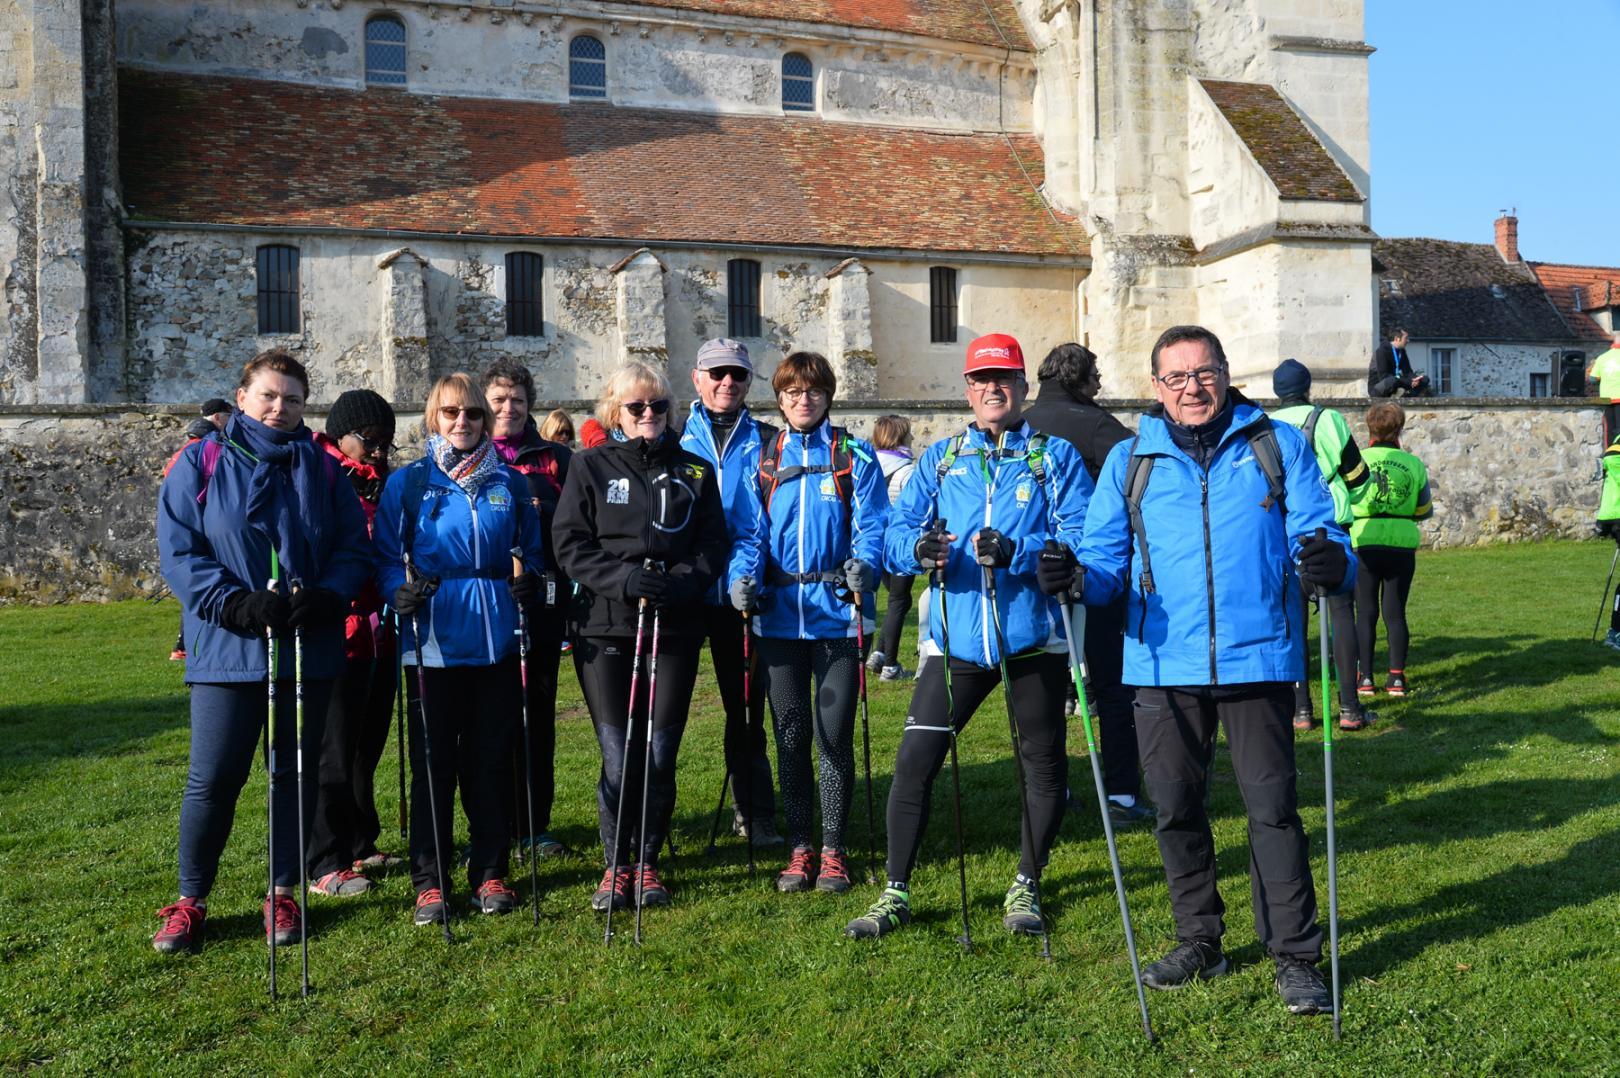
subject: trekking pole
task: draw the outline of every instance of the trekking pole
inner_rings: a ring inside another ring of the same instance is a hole
[[[304,715],[303,667],[304,631],[301,625],[295,628],[294,662],[295,666],[295,763],[298,800],[298,853],[300,876],[300,933],[302,968],[301,995],[307,998],[309,991],[308,912],[308,880],[306,847],[304,755],[303,750]],[[302,590],[302,581],[295,577],[291,582],[292,591],[295,595]]]
[[[1146,1037],[1151,1043],[1154,1038],[1141,979],[1139,962],[1114,830],[1109,812],[1098,747],[1081,672],[1081,663],[1071,601],[1066,595],[1060,602],[1064,623],[1070,670],[1078,698],[1078,706],[1091,765],[1124,931],[1131,968]],[[1061,546],[1054,540],[1048,542],[1046,549],[1061,556]]]
[[[728,767],[723,775],[722,784],[711,827],[711,832],[705,856],[712,857],[718,852],[717,839],[723,816],[723,810],[727,793],[730,787],[731,774]]]
[[[939,592],[940,619],[942,630],[942,656],[947,713],[946,724],[949,734],[949,746],[953,785],[955,824],[958,857],[960,898],[963,932],[959,940],[965,952],[971,953],[972,949],[965,868],[965,844],[962,813],[953,690],[950,669],[950,649],[944,564],[933,570],[933,581]],[[942,536],[945,532],[944,520],[936,520],[932,531]]]
[[[1341,984],[1340,980],[1334,783],[1333,776],[1333,724],[1331,720],[1330,693],[1331,682],[1329,624],[1326,589],[1317,588],[1323,719],[1324,770],[1329,889],[1330,948],[1333,1004],[1333,1028],[1335,1041],[1341,1040]],[[1326,528],[1318,528],[1315,534],[1318,540],[1327,541]]]
[[[418,710],[423,741],[424,768],[426,773],[437,880],[439,884],[442,932],[447,945],[453,942],[449,921],[449,894],[440,834],[439,812],[435,792],[431,738],[426,711],[426,687],[425,666],[418,614],[411,613],[411,626],[417,657],[416,667],[418,694]],[[403,559],[407,581],[414,580],[416,576],[409,552],[404,552]]]
[[[753,783],[751,772],[753,747],[752,668],[753,655],[751,645],[751,611],[744,611],[743,616],[743,632],[742,645],[744,701],[744,749],[742,766],[740,770],[742,779],[740,797],[746,814],[744,832],[747,854],[747,864],[750,880],[756,877],[754,846],[754,806],[752,801]]]
[[[875,815],[871,764],[867,686],[864,638],[864,617],[861,601],[861,593],[855,592],[854,618],[858,651],[857,660],[857,672],[862,725],[863,751],[868,822],[868,843],[867,884],[876,883],[875,864]]]
[[[408,810],[406,783],[405,750],[406,728],[405,724],[406,692],[402,645],[402,626],[397,610],[394,614],[397,675],[395,681],[396,697],[396,741],[398,765],[399,813],[399,832],[401,841],[407,840]]]
[[[270,915],[266,931],[269,956],[269,976],[270,996],[273,1001],[277,999],[277,965],[274,929],[275,870],[274,861],[275,837],[275,769],[276,765],[274,728],[277,712],[277,675],[279,671],[279,652],[273,628],[267,625],[265,632],[267,648],[267,715],[265,731],[265,746],[267,769],[267,856]],[[277,552],[272,545],[271,554],[271,577],[267,587],[272,591],[279,591],[279,560]]]
[[[652,741],[661,619],[661,610],[654,608],[646,719],[644,726],[645,734],[643,781],[640,824],[637,835],[638,858],[645,858],[647,854],[646,833],[652,757]],[[642,859],[637,875],[635,932],[634,940],[639,947],[642,942],[641,926],[647,865]]]
[[[1620,562],[1620,542],[1617,542],[1615,553],[1611,561],[1611,566],[1605,583],[1591,637],[1591,641],[1595,643],[1598,630],[1601,623],[1603,613],[1609,602],[1610,588],[1612,584],[1617,562]]]
[[[990,563],[980,562],[998,653],[998,663],[1001,685],[1008,719],[1021,807],[1023,835],[1033,858],[1035,843],[1033,822],[1030,816],[1026,773],[1021,751],[1021,738],[1014,714],[1004,634],[998,609],[994,567]],[[1040,957],[1051,960],[1050,935],[1045,910],[1040,912],[1042,945]]]
[[[517,602],[520,663],[520,683],[522,694],[521,709],[527,802],[527,837],[531,845],[528,853],[534,925],[538,928],[540,916],[540,897],[538,888],[536,835],[534,807],[534,786],[528,702],[528,676],[527,665],[529,650],[529,639],[527,617],[522,602]],[[511,551],[514,579],[524,572],[521,547],[514,547]]]
[[[643,598],[639,601],[622,760],[610,863],[609,883],[611,890],[608,901],[604,945],[610,945],[613,937],[612,926],[613,911],[617,901],[617,882],[626,785],[628,781],[629,760],[633,736],[636,694],[639,682],[647,605],[647,600]]]

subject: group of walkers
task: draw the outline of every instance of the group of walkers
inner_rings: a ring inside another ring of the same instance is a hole
[[[971,717],[999,687],[1007,713],[1021,817],[1019,862],[1002,901],[1008,931],[1045,935],[1040,883],[1069,798],[1066,726],[1083,654],[1102,734],[1098,795],[1110,826],[1149,819],[1153,802],[1179,943],[1140,975],[1145,986],[1165,989],[1224,972],[1222,909],[1205,797],[1217,724],[1224,724],[1248,814],[1256,930],[1277,961],[1277,989],[1297,1014],[1333,1009],[1317,965],[1322,936],[1295,789],[1293,729],[1311,724],[1304,658],[1306,594],[1328,605],[1339,640],[1341,729],[1370,723],[1355,690],[1370,687],[1372,611],[1390,626],[1390,692],[1400,691],[1415,525],[1430,505],[1423,465],[1399,449],[1400,408],[1368,414],[1373,444],[1359,452],[1341,415],[1309,404],[1309,372],[1291,361],[1278,370],[1276,422],[1232,388],[1220,340],[1198,326],[1164,332],[1150,356],[1157,403],[1134,433],[1097,407],[1097,357],[1078,344],[1060,345],[1040,364],[1041,402],[1028,410],[1026,363],[1017,339],[993,333],[970,344],[963,370],[970,422],[913,457],[907,422],[886,416],[868,443],[833,421],[837,376],[823,355],[791,352],[770,376],[780,425],[753,416],[745,402],[755,374],[746,346],[725,338],[704,343],[691,376],[697,399],[677,431],[672,387],[660,368],[632,361],[611,375],[576,452],[541,435],[531,375],[512,361],[436,381],[423,408],[423,458],[391,469],[396,417],[375,392],[342,393],[319,436],[302,424],[309,376],[287,352],[268,351],[245,366],[228,420],[183,448],[161,486],[157,526],[164,575],[182,604],[193,745],[180,822],[180,898],[161,911],[160,952],[200,945],[210,890],[261,734],[270,774],[271,855],[264,918],[273,946],[308,938],[299,881],[328,896],[363,894],[384,854],[371,786],[391,718],[406,730],[411,765],[409,855],[417,924],[450,926],[454,794],[467,815],[466,883],[474,909],[491,915],[516,909],[509,850],[533,859],[565,852],[551,831],[558,661],[570,652],[601,751],[596,807],[604,871],[589,905],[606,913],[671,901],[659,866],[677,796],[677,760],[706,639],[725,714],[724,750],[734,830],[754,849],[785,845],[779,890],[847,892],[854,878],[847,838],[857,787],[855,714],[865,719],[866,670],[900,681],[899,637],[917,576],[926,576],[920,664],[888,791],[884,888],[847,935],[880,938],[910,923],[912,877],[939,775]],[[763,717],[768,702],[786,827],[779,835]],[[890,595],[881,631],[874,597]],[[571,438],[554,412],[545,429]]]

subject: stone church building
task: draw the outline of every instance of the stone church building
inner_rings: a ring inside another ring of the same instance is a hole
[[[1360,0],[461,0],[227,0],[0,0],[0,404],[194,401],[223,392],[252,353],[285,344],[311,368],[315,402],[366,385],[403,404],[420,400],[431,376],[510,355],[528,364],[549,400],[588,399],[624,357],[655,360],[682,386],[704,337],[743,337],[767,369],[793,347],[826,352],[849,399],[924,400],[957,396],[962,345],[979,332],[1012,331],[1035,358],[1062,340],[1081,339],[1103,356],[1109,396],[1143,395],[1149,345],[1166,325],[1198,320],[1222,334],[1240,383],[1293,354],[1347,390],[1364,376],[1378,304],[1369,219],[1367,57]]]

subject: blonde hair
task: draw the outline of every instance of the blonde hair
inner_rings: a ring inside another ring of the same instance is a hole
[[[575,429],[571,418],[565,410],[558,408],[549,413],[539,430],[540,437],[546,440],[569,443],[575,439]]]
[[[489,431],[490,409],[484,393],[472,376],[464,372],[455,372],[437,380],[428,394],[423,413],[423,429],[425,437],[439,433],[436,421],[440,406],[457,405],[464,408],[476,408],[482,411],[486,435]]]
[[[618,368],[610,377],[595,407],[595,417],[609,434],[619,428],[618,416],[621,405],[639,391],[647,391],[649,398],[673,401],[672,387],[667,377],[661,370],[646,363],[633,360]]]

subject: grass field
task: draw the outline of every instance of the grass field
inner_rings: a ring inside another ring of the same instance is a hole
[[[960,952],[947,781],[914,880],[915,925],[876,944],[843,940],[839,929],[875,895],[863,885],[846,896],[776,894],[771,860],[749,881],[739,841],[708,862],[701,854],[721,777],[717,696],[701,683],[682,755],[673,908],[649,911],[641,950],[622,937],[607,951],[585,900],[600,869],[587,857],[543,866],[544,917],[461,918],[454,947],[410,924],[411,888],[400,873],[360,900],[312,900],[314,997],[296,998],[296,948],[282,953],[291,998],[268,1002],[258,906],[263,874],[263,769],[250,780],[212,901],[208,945],[200,955],[166,959],[149,949],[154,910],[173,899],[177,811],[187,758],[187,702],[179,665],[165,661],[177,618],[173,602],[0,610],[0,1069],[48,1065],[67,1072],[654,1071],[748,1073],[1613,1073],[1620,1065],[1620,900],[1620,655],[1586,642],[1611,547],[1561,542],[1422,554],[1412,608],[1414,697],[1382,703],[1378,728],[1336,741],[1345,1038],[1334,1045],[1328,1020],[1287,1016],[1252,930],[1242,801],[1223,762],[1212,805],[1235,975],[1149,1000],[1160,1043],[1143,1042],[1078,723],[1070,731],[1074,784],[1087,811],[1069,816],[1045,880],[1055,961],[999,929],[999,899],[1015,867],[1016,789],[1000,700],[994,696],[962,738],[975,954]],[[568,673],[559,728],[558,829],[572,846],[592,848],[596,743]],[[1152,833],[1122,834],[1121,851],[1143,954],[1159,955],[1173,931]],[[873,682],[872,719],[880,814],[909,687]],[[1301,799],[1326,914],[1320,735],[1300,740]],[[395,819],[392,745],[377,784],[384,823]],[[851,842],[865,844],[864,813],[858,801]]]

